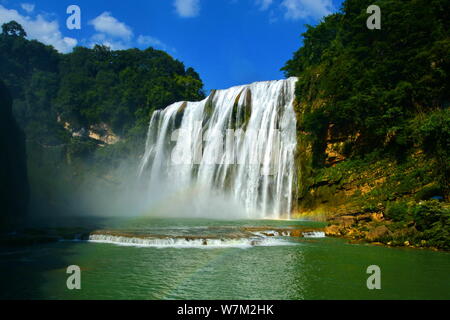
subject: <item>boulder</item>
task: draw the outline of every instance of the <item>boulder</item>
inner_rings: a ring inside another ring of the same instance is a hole
[[[340,228],[338,225],[332,225],[325,227],[325,232],[326,236],[339,236],[341,235]]]
[[[390,234],[390,232],[388,228],[386,226],[382,225],[383,226],[378,226],[368,231],[366,238],[369,241],[374,241]]]
[[[375,221],[379,222],[384,220],[384,217],[382,212],[378,212],[380,213],[372,213],[371,218],[374,222]]]
[[[350,216],[348,215],[344,216],[337,217],[331,220],[331,221],[333,224],[337,224],[344,228],[346,228],[351,227],[354,223],[356,219],[354,216]]]

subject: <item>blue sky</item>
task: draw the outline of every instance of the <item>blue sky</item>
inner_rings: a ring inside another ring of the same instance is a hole
[[[127,1],[99,0],[0,0],[0,24],[14,19],[23,25],[29,37],[54,46],[61,52],[70,52],[75,45],[92,46],[96,43],[109,45],[113,49],[122,49],[136,47],[143,49],[149,46],[166,51],[187,66],[192,66],[198,71],[205,84],[205,89],[219,89],[256,81],[280,79],[284,76],[279,70],[301,44],[300,34],[305,30],[305,24],[316,24],[324,16],[339,9],[343,0],[131,0]],[[78,5],[81,10],[81,30],[69,30],[66,26],[66,20],[69,16],[66,12],[68,5]]]

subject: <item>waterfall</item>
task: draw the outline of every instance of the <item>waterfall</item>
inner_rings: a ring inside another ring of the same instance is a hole
[[[206,216],[215,217],[215,206],[219,196],[229,205],[229,212],[242,209],[244,218],[289,218],[292,202],[292,191],[294,176],[294,154],[296,146],[296,120],[293,106],[296,77],[284,80],[260,82],[234,87],[224,90],[213,90],[209,96],[202,101],[196,102],[177,102],[163,109],[154,112],[150,121],[144,155],[139,170],[139,175],[150,197],[156,193],[163,194],[167,202],[177,198],[182,194],[188,194],[189,201],[194,207],[193,216]],[[198,213],[207,210],[205,214]]]

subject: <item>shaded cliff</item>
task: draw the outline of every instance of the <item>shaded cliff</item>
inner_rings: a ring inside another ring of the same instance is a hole
[[[0,81],[0,178],[0,201],[1,205],[0,216],[0,228],[7,228],[15,224],[22,222],[27,213],[29,197],[29,188],[27,174],[25,136],[13,117],[12,110],[12,99],[9,91],[2,81]]]

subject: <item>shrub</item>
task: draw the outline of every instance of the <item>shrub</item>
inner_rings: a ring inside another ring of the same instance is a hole
[[[416,228],[423,231],[422,237],[429,243],[427,244],[441,249],[448,250],[450,249],[450,209],[438,201],[432,200],[418,205],[413,208],[413,212],[416,220]]]
[[[408,216],[409,210],[407,203],[399,201],[398,202],[394,202],[388,203],[386,210],[386,216],[394,221],[402,221],[406,220]]]
[[[450,210],[442,205],[441,203],[435,200],[421,202],[411,208],[413,219],[415,220],[417,230],[422,231],[438,226],[436,223],[440,223],[441,226],[444,226],[449,223],[450,215]]]

